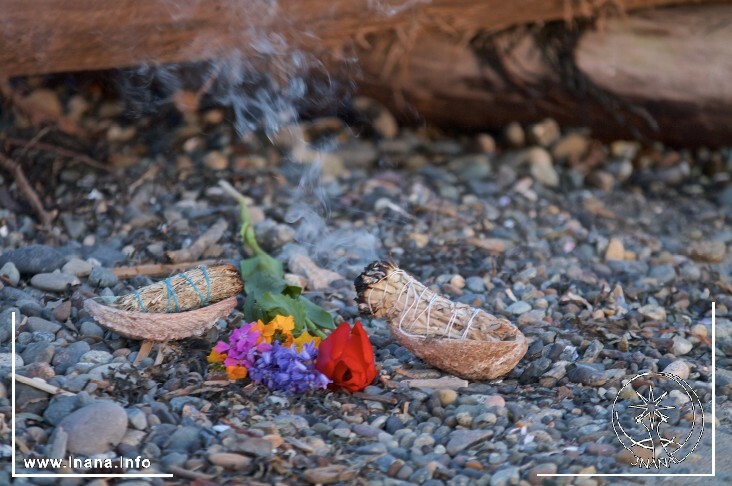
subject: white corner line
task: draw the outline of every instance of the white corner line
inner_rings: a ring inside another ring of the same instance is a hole
[[[166,477],[174,477],[174,475],[165,473],[155,474],[134,473],[120,474],[70,474],[52,473],[20,474],[16,474],[16,407],[15,403],[16,391],[16,382],[15,378],[16,374],[16,313],[11,311],[11,334],[12,338],[11,343],[11,435],[11,477],[16,478],[55,478],[59,477],[68,478],[143,478]]]
[[[712,446],[712,472],[693,474],[689,473],[667,474],[639,474],[629,473],[607,474],[602,473],[598,474],[564,473],[537,473],[537,477],[716,477],[716,302],[712,300],[712,317],[711,332],[712,336],[711,355],[711,380],[712,396],[711,400]]]

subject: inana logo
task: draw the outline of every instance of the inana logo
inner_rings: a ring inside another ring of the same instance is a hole
[[[636,459],[632,465],[648,469],[653,467],[659,469],[683,462],[698,446],[704,430],[704,425],[702,404],[696,393],[684,380],[673,374],[658,372],[647,372],[635,376],[619,391],[612,408],[612,424],[617,437],[623,447],[632,453]]]

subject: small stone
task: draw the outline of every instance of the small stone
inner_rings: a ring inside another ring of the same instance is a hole
[[[472,292],[476,293],[480,293],[485,291],[485,283],[481,277],[473,276],[466,279],[465,283],[467,288]]]
[[[101,364],[105,364],[110,362],[114,358],[109,352],[98,350],[91,350],[81,355],[79,362],[84,363]]]
[[[625,250],[622,241],[618,238],[612,238],[609,243],[606,250],[605,255],[605,261],[616,260],[624,260]]]
[[[71,306],[71,301],[67,300],[60,303],[53,308],[52,313],[55,319],[60,322],[64,322],[67,321],[71,314],[72,307]]]
[[[51,424],[55,426],[62,422],[64,418],[68,416],[80,406],[78,398],[75,396],[54,396],[43,414],[44,419]]]
[[[683,360],[676,360],[671,363],[664,368],[663,372],[675,375],[684,380],[688,379],[690,371],[689,365]]]
[[[457,393],[455,390],[447,389],[441,389],[434,392],[439,401],[442,406],[445,407],[453,403],[457,398]]]
[[[93,286],[101,288],[114,286],[118,281],[118,277],[111,270],[101,267],[94,267],[90,273],[88,279],[89,284]]]
[[[41,290],[52,292],[64,292],[71,286],[79,285],[81,283],[76,276],[60,273],[40,273],[35,275],[31,279],[31,285]]]
[[[460,452],[473,446],[488,440],[493,436],[493,430],[471,430],[459,429],[451,432],[449,436],[449,440],[446,446],[448,454],[453,456]]]
[[[450,284],[459,289],[463,289],[464,288],[466,284],[465,280],[461,275],[457,274],[451,278],[450,283]]]
[[[29,317],[28,321],[26,325],[29,330],[33,332],[44,332],[54,334],[59,331],[62,327],[61,325],[38,317],[32,316],[34,317]]]
[[[508,144],[514,147],[521,147],[525,145],[525,133],[521,125],[517,122],[511,122],[505,127],[504,134],[505,139]]]
[[[57,374],[64,374],[70,368],[79,362],[80,358],[87,352],[90,350],[89,344],[84,341],[77,341],[63,348],[59,348],[53,357],[53,364],[56,369]]]
[[[209,461],[213,464],[231,470],[239,470],[247,468],[252,463],[252,459],[246,456],[240,454],[224,452],[215,452],[217,453],[212,453],[207,456]]]
[[[643,315],[646,319],[654,321],[666,321],[666,311],[663,307],[653,304],[647,304],[638,309],[641,315]]]
[[[557,474],[557,465],[554,463],[543,463],[535,466],[528,471],[528,481],[530,485],[535,486],[539,486],[545,483],[543,482],[548,479],[547,477],[539,476],[539,474]]]
[[[308,280],[308,288],[311,290],[321,290],[329,288],[330,284],[337,280],[342,280],[344,277],[337,273],[326,269],[321,268],[306,255],[298,253],[290,257],[288,262],[290,270],[294,273],[306,276]]]
[[[676,277],[676,273],[673,265],[669,264],[660,264],[652,267],[649,273],[649,277],[654,278],[659,284],[664,285],[673,281]]]
[[[529,127],[529,135],[530,141],[544,147],[548,147],[557,141],[561,135],[560,127],[555,120],[547,118],[538,123],[534,124]]]
[[[148,427],[147,415],[140,409],[136,407],[133,407],[126,410],[127,415],[128,419],[130,425],[136,429],[140,430],[144,430]]]
[[[611,192],[615,184],[615,179],[613,175],[609,172],[604,170],[595,170],[588,175],[586,181],[591,185],[601,190],[606,193]]]
[[[0,275],[6,278],[7,280],[13,287],[17,287],[20,280],[20,273],[17,268],[13,262],[7,262],[0,269]]]
[[[673,337],[673,343],[671,353],[677,356],[681,356],[686,354],[690,352],[693,348],[693,344],[686,339],[680,336]]]
[[[607,379],[603,373],[590,366],[579,364],[575,364],[567,366],[567,378],[572,382],[582,384],[588,386],[600,386],[606,383]]]
[[[224,170],[228,168],[229,161],[227,156],[218,151],[209,152],[204,158],[203,162],[206,167],[213,170]]]
[[[128,421],[125,409],[116,403],[109,401],[98,401],[83,407],[67,416],[57,426],[64,429],[68,435],[67,449],[72,453],[89,455],[107,452],[120,443],[126,432]]]
[[[59,268],[64,264],[65,260],[63,255],[55,249],[45,245],[39,245],[33,244],[15,250],[7,251],[0,256],[0,265],[4,266],[8,262],[13,262],[18,271],[24,275],[32,275],[42,273],[51,272]]]
[[[272,456],[273,452],[272,443],[266,439],[258,438],[250,438],[237,445],[237,451],[256,457],[268,458]]]
[[[726,246],[724,242],[720,241],[694,241],[689,248],[689,254],[691,258],[697,261],[716,263],[724,261],[726,250]]]
[[[58,96],[53,90],[45,88],[40,88],[33,91],[28,95],[24,97],[22,101],[26,105],[27,105],[31,112],[37,111],[43,118],[58,119],[63,115],[63,109]],[[44,121],[49,121],[48,119]]]
[[[500,395],[486,395],[481,399],[486,407],[494,407],[503,408],[506,406],[505,399]]]
[[[28,363],[41,362],[50,363],[54,357],[55,350],[55,346],[47,342],[38,342],[36,343],[29,344],[21,354],[23,362]]]
[[[510,467],[498,470],[492,474],[490,482],[490,486],[504,486],[515,485],[519,483],[519,468],[514,466],[510,466]]]
[[[514,315],[519,315],[531,311],[531,305],[524,301],[518,301],[513,303],[506,308],[506,312],[508,312]]]
[[[531,176],[538,182],[549,187],[557,187],[559,184],[559,177],[553,165],[552,157],[546,149],[538,147],[533,147],[526,152],[524,156],[530,167]]]
[[[84,321],[81,325],[80,331],[83,336],[86,336],[102,338],[104,337],[104,330],[98,325],[92,321]]]
[[[307,482],[313,484],[331,484],[341,482],[347,482],[353,479],[357,476],[359,470],[340,465],[331,465],[329,466],[311,468],[304,471],[301,477]]]
[[[491,135],[487,134],[479,134],[476,139],[478,146],[483,153],[490,154],[494,154],[496,151],[496,143],[494,139]]]
[[[579,161],[581,158],[587,151],[590,142],[588,137],[578,132],[572,132],[560,138],[552,147],[551,152],[555,160],[568,160],[572,162]]]
[[[77,258],[71,258],[62,268],[62,273],[70,274],[71,275],[75,275],[78,277],[87,277],[91,272],[93,268],[92,264],[84,260]]]
[[[192,426],[184,426],[180,427],[169,437],[164,446],[166,450],[172,451],[192,453],[199,449],[202,445],[199,427]]]

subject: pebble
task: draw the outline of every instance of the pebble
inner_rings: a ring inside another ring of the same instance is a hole
[[[44,245],[33,244],[14,250],[8,251],[0,255],[0,265],[4,266],[7,262],[12,262],[20,273],[24,275],[33,275],[43,273],[51,272],[59,268],[64,264],[65,260],[64,256],[54,248]]]
[[[223,170],[228,169],[229,161],[227,156],[218,151],[209,152],[204,158],[203,162],[206,167],[213,170]]]
[[[677,356],[681,356],[686,354],[690,352],[693,348],[693,344],[688,340],[680,336],[673,337],[672,351],[671,349],[672,354]]]
[[[649,273],[649,277],[656,279],[657,282],[662,285],[668,284],[676,278],[676,273],[673,265],[669,264],[663,264],[652,267]]]
[[[537,476],[540,474],[556,474],[558,469],[557,468],[557,464],[549,462],[545,463],[539,464],[529,469],[527,476],[528,481],[530,485],[535,486],[539,486],[543,484],[548,479],[547,477]]]
[[[217,452],[208,454],[207,458],[212,464],[226,468],[224,469],[239,470],[245,469],[252,463],[252,459],[246,456],[240,454],[227,452]]]
[[[84,321],[81,325],[80,330],[82,335],[91,337],[104,338],[104,330],[98,325],[92,321]]]
[[[110,287],[114,286],[118,281],[118,277],[111,270],[101,267],[94,267],[88,276],[88,280],[91,285],[99,288]]]
[[[577,132],[570,132],[559,139],[551,148],[551,153],[556,160],[568,160],[574,162],[579,161],[582,156],[586,153],[590,143],[589,138],[582,134]]]
[[[32,286],[41,290],[52,292],[64,292],[71,286],[79,285],[81,283],[76,276],[65,274],[59,272],[57,273],[40,273],[33,276],[30,282]]]
[[[726,246],[724,242],[720,241],[695,241],[690,245],[689,252],[690,257],[697,261],[715,263],[723,262],[726,252]]]
[[[553,165],[552,157],[546,149],[539,147],[534,147],[527,150],[523,156],[529,165],[531,175],[535,180],[543,185],[550,187],[557,187],[559,184],[559,176]]]
[[[514,315],[520,315],[530,311],[532,309],[530,304],[524,301],[518,301],[513,303],[506,308],[506,312],[510,313]]]
[[[17,287],[20,280],[20,273],[17,268],[13,262],[6,262],[0,269],[0,276],[4,276],[12,286]]]
[[[555,143],[560,138],[561,134],[560,128],[557,122],[552,119],[546,119],[538,123],[531,125],[528,130],[530,141],[544,147],[548,147]]]
[[[88,343],[84,341],[77,341],[65,347],[58,349],[53,358],[53,364],[56,370],[57,374],[64,374],[70,368],[79,362],[82,356],[90,350],[90,347]]]
[[[490,486],[505,486],[514,485],[518,484],[519,480],[519,467],[511,466],[494,472],[491,478],[490,482]]]
[[[606,250],[605,255],[605,261],[614,260],[625,260],[625,250],[622,241],[618,238],[612,238],[609,243]]]
[[[120,443],[126,432],[128,421],[125,409],[116,403],[109,401],[98,401],[83,407],[67,416],[57,425],[68,433],[67,449],[70,453],[90,455],[107,452]]]
[[[358,474],[359,469],[355,468],[348,468],[347,466],[339,465],[332,465],[328,466],[311,468],[304,471],[302,477],[305,481],[311,484],[331,484],[341,482],[348,482],[355,478]]]
[[[92,264],[86,261],[79,258],[74,257],[67,262],[62,268],[62,272],[67,274],[74,275],[78,277],[87,277],[91,272],[93,268]]]
[[[441,405],[445,407],[455,402],[458,396],[456,390],[446,389],[435,390],[435,395],[438,399]]]
[[[99,350],[90,350],[82,355],[78,361],[82,363],[103,364],[109,363],[113,358],[112,354],[108,352]]]
[[[504,138],[508,144],[514,147],[521,147],[525,145],[526,140],[525,133],[521,125],[517,122],[511,122],[505,127],[504,132]]]
[[[673,374],[684,380],[688,379],[690,371],[689,365],[683,360],[676,360],[671,363],[665,367],[662,371],[665,373]]]
[[[47,342],[38,342],[36,343],[29,344],[21,354],[24,362],[27,363],[42,362],[49,363],[53,360],[56,349],[54,345]]]
[[[460,429],[452,431],[449,435],[449,439],[446,448],[449,455],[454,456],[460,452],[473,446],[489,440],[493,435],[493,430],[470,430]]]
[[[127,415],[128,419],[130,425],[136,429],[141,430],[145,430],[148,426],[147,416],[141,409],[136,407],[133,407],[126,410]]]
[[[485,283],[481,277],[472,276],[465,279],[465,284],[468,290],[475,293],[481,293],[485,291]]]
[[[44,332],[54,334],[59,331],[62,327],[61,325],[38,317],[32,316],[28,320],[26,325],[28,329],[33,332]]]
[[[662,322],[666,320],[666,311],[664,308],[654,304],[648,304],[638,308],[639,313],[649,320],[658,321]]]
[[[579,364],[575,364],[567,366],[567,378],[572,382],[582,384],[588,386],[600,386],[606,383],[607,379],[603,373],[590,366]]]

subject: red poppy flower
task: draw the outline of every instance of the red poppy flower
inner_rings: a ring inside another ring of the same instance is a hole
[[[318,350],[318,355],[315,367],[334,382],[331,386],[340,386],[351,392],[362,390],[371,383],[377,374],[373,350],[367,335],[359,321],[357,321],[352,330],[348,323],[343,323],[325,339],[321,343]]]

